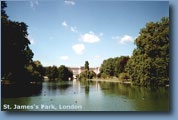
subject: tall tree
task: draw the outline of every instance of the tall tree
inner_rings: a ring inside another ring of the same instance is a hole
[[[59,80],[69,80],[69,78],[72,79],[73,78],[73,74],[68,68],[63,65],[61,65],[58,69],[58,74],[59,72],[58,76]]]
[[[96,73],[94,71],[90,71],[89,68],[89,62],[87,61],[85,61],[84,69],[86,69],[80,73],[78,78],[81,80],[84,79],[84,80],[89,79],[93,79],[91,78],[96,77]]]
[[[135,43],[137,47],[133,52],[133,56],[131,58],[128,62],[127,66],[127,70],[129,73],[134,83],[137,84],[146,86],[150,85],[154,86],[163,85],[167,82],[169,81],[169,18],[164,18],[159,22],[151,22],[147,23],[145,28],[141,29],[140,34],[138,38],[136,38]]]
[[[89,62],[87,61],[85,61],[85,67],[84,65],[85,70],[89,70]]]
[[[24,82],[28,82],[26,78],[30,77],[26,68],[27,65],[32,62],[33,53],[31,49],[29,47],[30,42],[27,37],[28,36],[27,29],[27,25],[23,22],[17,22],[9,20],[8,17],[5,12],[5,7],[7,6],[5,2],[1,2],[1,33],[2,37],[1,40],[2,40],[1,44],[2,49],[1,47],[2,53],[1,51],[2,59],[2,64],[1,62],[2,68],[2,76],[0,76],[4,79],[8,79],[14,82],[18,82],[22,83]]]

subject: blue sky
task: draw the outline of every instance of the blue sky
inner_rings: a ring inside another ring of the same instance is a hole
[[[147,22],[154,21],[160,21],[161,17],[169,16],[169,3],[165,1],[151,2],[136,1],[131,2],[119,1],[106,1],[90,0],[84,1],[84,0],[44,1],[35,1],[8,1],[6,11],[10,19],[16,21],[21,21],[25,22],[28,26],[29,40],[30,38],[31,43],[30,47],[34,53],[33,60],[40,60],[44,66],[52,65],[61,66],[59,65],[74,66],[83,66],[85,61],[88,60],[91,67],[96,66],[100,66],[103,60],[111,57],[126,56],[131,56],[132,52],[135,47],[134,40],[139,34],[140,29],[144,27]]]

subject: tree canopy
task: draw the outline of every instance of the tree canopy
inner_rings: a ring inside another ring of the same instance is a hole
[[[73,78],[73,74],[72,71],[71,71],[66,67],[63,65],[61,65],[58,69],[58,76],[59,80],[68,80]]]
[[[96,77],[96,73],[93,71],[89,70],[89,62],[87,61],[85,61],[85,65],[84,66],[85,70],[80,73],[78,77],[80,80],[83,79],[93,79],[91,78]]]
[[[33,62],[29,64],[26,68],[27,68],[29,75],[29,79],[28,77],[29,81],[34,82],[41,82],[45,79],[43,77],[45,74],[45,69],[42,65],[40,61],[33,61]]]
[[[10,20],[7,15],[4,9],[8,6],[6,4],[5,2],[1,2],[1,38],[1,47],[2,64],[1,62],[2,68],[2,76],[0,76],[4,79],[8,79],[14,82],[27,82],[29,81],[24,81],[28,79],[29,77],[28,71],[26,68],[27,65],[32,62],[33,54],[32,50],[29,47],[30,42],[28,38],[26,37],[28,36],[27,29],[28,26],[23,22],[18,22]]]
[[[127,62],[129,59],[129,57],[127,56],[122,56],[120,57],[110,58],[103,61],[102,65],[101,66],[100,71],[101,77],[105,78],[110,77],[118,77],[120,73],[125,72],[124,69],[125,71],[125,67],[127,63]]]
[[[79,74],[79,76],[78,76],[80,80],[83,79],[91,79],[95,77],[96,77],[96,73],[93,71],[84,70],[84,71]]]
[[[46,67],[46,71],[45,75],[48,76],[49,80],[54,81],[57,79],[59,74],[57,66],[48,66],[50,67]]]
[[[84,65],[85,70],[89,70],[89,62],[87,61],[85,61],[85,67]]]
[[[54,66],[52,66],[46,67],[46,71],[45,75],[48,76],[49,80],[52,81],[61,80],[65,81],[66,80],[73,79],[73,72],[69,70],[66,66],[62,65],[60,67]]]
[[[150,22],[146,24],[146,27],[140,30],[140,34],[137,39],[136,37],[135,43],[137,47],[133,52],[133,56],[131,58],[128,62],[126,71],[127,70],[128,71],[131,78],[135,84],[147,86],[149,85],[154,86],[163,85],[169,81],[169,18],[161,18],[163,19],[159,22]]]

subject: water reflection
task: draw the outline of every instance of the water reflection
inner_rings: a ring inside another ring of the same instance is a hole
[[[43,85],[42,90],[44,94],[42,95],[47,96],[55,96],[67,94],[70,93],[67,91],[71,91],[66,89],[70,89],[72,85],[72,83],[67,81],[61,81],[59,82],[44,82]]]
[[[169,88],[150,88],[134,86],[129,84],[123,84],[110,82],[92,81],[85,81],[87,80],[79,81],[75,80],[73,81],[69,81],[49,82],[45,82],[41,84],[36,84],[28,86],[2,86],[2,97],[7,99],[2,99],[2,103],[8,103],[12,104],[17,102],[20,104],[42,104],[46,103],[53,104],[78,104],[84,106],[83,110],[125,110],[130,111],[128,110],[147,111],[158,111],[169,110]],[[15,100],[12,98],[17,98]]]
[[[155,88],[147,87],[134,86],[130,84],[113,83],[111,82],[99,82],[99,86],[100,86],[103,93],[107,95],[108,94],[112,94],[117,95],[124,96],[130,99],[141,99],[152,98],[157,99],[161,97],[162,96],[168,97],[168,92],[169,94],[168,88],[160,87]]]
[[[42,86],[42,84],[41,83],[37,83],[35,84],[21,84],[23,85],[15,84],[1,84],[1,97],[4,98],[9,98],[24,97],[33,96],[37,96],[41,94]]]
[[[85,95],[89,96],[87,95],[89,95],[90,87],[89,86],[85,86]]]
[[[135,109],[142,111],[150,111],[154,110],[158,111],[165,110],[169,110],[169,92],[168,88],[160,87],[155,88],[149,87],[141,87],[135,86],[128,84],[113,83],[105,82],[100,82],[101,89],[104,94],[107,95],[111,96],[111,95],[115,96],[116,95],[122,97],[127,100],[133,100],[135,104]]]

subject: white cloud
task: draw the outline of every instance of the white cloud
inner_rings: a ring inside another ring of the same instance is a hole
[[[120,44],[124,44],[130,42],[134,42],[134,38],[133,37],[128,35],[125,35],[121,37],[117,36],[112,37],[112,39],[117,40]]]
[[[62,26],[67,27],[68,26],[65,20],[64,22],[63,20],[62,25]]]
[[[39,2],[37,0],[34,0],[30,1],[30,7],[33,8],[38,5],[39,5]]]
[[[64,3],[67,5],[75,5],[75,1],[73,0],[64,0]]]
[[[100,41],[100,40],[99,36],[95,35],[91,30],[89,33],[86,33],[82,35],[80,35],[80,40],[81,40],[86,43],[95,43]]]
[[[81,55],[82,55],[85,49],[85,48],[84,44],[76,44],[72,46],[72,47],[76,54]]]
[[[71,31],[77,33],[78,31],[77,32],[77,27],[74,26],[73,28],[71,25],[70,29]]]
[[[133,37],[128,35],[124,35],[120,40],[120,43],[123,44],[127,42],[133,42],[134,41]]]
[[[27,39],[30,41],[31,45],[35,44],[35,42],[34,38],[29,35],[28,34]]]
[[[61,56],[60,59],[63,60],[69,60],[69,57],[67,56]]]

